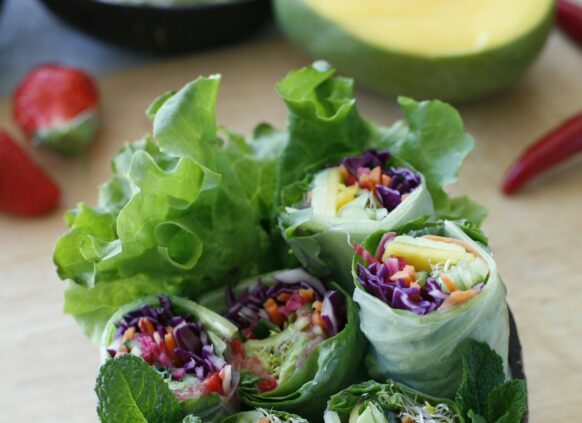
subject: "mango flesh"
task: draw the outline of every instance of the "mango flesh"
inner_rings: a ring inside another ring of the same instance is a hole
[[[389,50],[434,57],[465,54],[495,48],[506,44],[530,31],[544,19],[554,2],[550,0],[359,0],[304,0],[306,4],[323,17],[337,24],[364,42]]]
[[[441,264],[447,262],[455,264],[461,261],[469,261],[475,259],[475,255],[466,251],[464,248],[459,245],[419,238],[415,238],[404,235],[397,237],[392,241],[387,244],[383,259],[393,256],[403,257],[407,264],[414,266],[416,271],[431,271],[431,265]]]
[[[417,99],[438,99],[451,102],[464,102],[488,96],[513,84],[535,60],[545,43],[553,25],[553,0],[547,0],[323,0],[273,0],[274,10],[280,27],[291,40],[314,58],[328,61],[344,75],[355,78],[358,85],[365,85],[383,94],[408,96]]]
[[[337,213],[336,203],[341,180],[339,168],[335,167],[321,171],[315,175],[313,185],[311,205],[314,215],[331,217],[335,217]]]

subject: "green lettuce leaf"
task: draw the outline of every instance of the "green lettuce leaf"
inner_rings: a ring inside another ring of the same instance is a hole
[[[123,305],[131,302],[137,298],[164,293],[169,294],[174,294],[178,292],[177,284],[162,277],[154,278],[141,274],[129,278],[98,284],[93,289],[71,282],[65,292],[64,312],[73,316],[83,331],[95,344],[99,343],[106,324],[112,315]]]
[[[95,388],[98,398],[97,410],[100,420],[104,423],[165,423],[180,422],[183,417],[183,412],[178,401],[167,386],[158,372],[141,359],[132,355],[126,354],[106,362],[100,369]]]
[[[358,154],[371,144],[374,131],[371,125],[361,118],[356,108],[353,92],[353,80],[346,78],[332,78],[336,70],[324,65],[318,65],[291,71],[277,86],[277,91],[285,102],[288,110],[287,127],[289,140],[281,158],[278,182],[278,204],[291,205],[301,200],[304,188],[302,183],[307,175],[320,169],[329,164],[338,163],[345,155]]]
[[[484,208],[466,197],[450,198],[442,188],[457,180],[462,162],[474,146],[474,141],[470,135],[464,132],[463,122],[458,112],[451,106],[438,100],[417,102],[409,98],[400,97],[398,101],[406,117],[407,130],[405,136],[401,128],[389,134],[384,134],[385,138],[380,142],[379,146],[383,146],[402,159],[408,162],[425,176],[433,201],[437,217],[454,220],[459,219],[468,219],[477,224],[481,223],[487,214]]]
[[[270,233],[261,220],[262,211],[271,207],[274,196],[271,187],[255,200],[251,194],[255,181],[241,178],[233,168],[231,151],[220,142],[214,111],[220,78],[215,76],[208,78],[198,78],[173,95],[163,95],[149,110],[153,120],[153,136],[123,147],[112,159],[112,179],[101,187],[98,208],[82,204],[65,216],[70,230],[56,242],[54,260],[60,278],[73,280],[79,287],[69,292],[85,292],[87,295],[69,295],[65,311],[75,315],[85,331],[95,339],[107,313],[119,306],[121,299],[126,302],[161,290],[195,296],[201,292],[224,285],[239,278],[274,268],[277,260],[271,253],[269,243]],[[265,144],[258,132],[255,157],[270,157],[259,149]],[[94,307],[99,301],[99,311],[86,312]],[[271,170],[267,169],[262,177],[266,177]],[[93,300],[92,289],[97,289]]]

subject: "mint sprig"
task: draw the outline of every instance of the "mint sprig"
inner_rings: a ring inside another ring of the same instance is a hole
[[[135,423],[139,422],[150,423],[180,422],[184,416],[180,405],[177,399],[172,393],[159,373],[142,359],[133,355],[127,354],[107,361],[100,369],[95,389],[98,397],[97,411],[102,423]]]
[[[472,340],[468,343],[466,352],[463,357],[463,379],[456,395],[456,401],[462,408],[469,421],[473,423],[520,423],[527,408],[527,394],[524,381],[520,380],[505,381],[502,358],[485,343]]]

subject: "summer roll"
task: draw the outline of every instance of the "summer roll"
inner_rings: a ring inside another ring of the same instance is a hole
[[[200,302],[223,312],[224,316],[239,328],[240,337],[231,339],[234,369],[241,374],[240,392],[243,402],[252,407],[271,408],[300,415],[311,420],[320,418],[330,395],[349,385],[361,365],[366,343],[358,327],[358,315],[352,300],[339,286],[332,284],[325,285],[319,279],[300,268],[272,273],[243,281],[227,291],[226,296],[220,292],[201,298]]]
[[[324,168],[315,174],[301,202],[287,209],[281,216],[281,223],[285,230],[285,238],[300,261],[318,274],[324,274],[329,269],[333,269],[332,273],[350,293],[353,288],[351,278],[350,265],[353,255],[352,242],[361,242],[369,235],[382,229],[388,230],[420,216],[434,214],[432,199],[423,176],[389,152],[370,149],[359,155],[345,157],[338,165]]]
[[[332,396],[324,416],[324,423],[413,423],[417,422],[428,423],[465,423],[462,412],[455,402],[445,399],[428,396],[389,379],[384,385],[374,381],[369,381],[354,385]]]
[[[502,359],[507,375],[509,328],[505,286],[500,277],[496,264],[486,246],[486,239],[475,225],[465,222],[440,221],[428,223],[418,220],[392,232],[379,232],[369,237],[362,245],[356,244],[353,268],[355,282],[354,301],[359,305],[361,328],[371,346],[365,363],[371,376],[377,379],[391,378],[430,395],[452,397],[461,380],[462,343],[469,338],[487,343]]]
[[[309,421],[297,415],[287,413],[271,409],[257,408],[257,409],[237,413],[222,420],[221,423],[309,423]]]
[[[186,299],[173,296],[151,296],[135,301],[120,308],[111,318],[105,328],[102,341],[102,359],[104,363],[112,359],[129,355],[139,357],[154,369],[167,388],[156,395],[161,395],[169,391],[179,402],[182,414],[197,417],[206,422],[215,421],[238,410],[239,397],[237,392],[240,375],[234,370],[230,358],[229,343],[238,330],[231,322],[214,312]],[[97,392],[100,398],[101,409],[106,409],[108,397],[115,388],[105,386]],[[118,397],[114,400],[124,400]]]

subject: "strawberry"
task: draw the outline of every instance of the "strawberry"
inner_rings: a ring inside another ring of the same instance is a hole
[[[24,150],[5,132],[0,129],[0,211],[26,216],[35,216],[43,214],[51,210],[57,205],[60,195],[59,188],[51,178],[29,158]]]
[[[14,91],[12,99],[13,117],[27,137],[64,155],[70,156],[79,153],[87,143],[92,140],[99,126],[98,107],[98,92],[95,84],[90,76],[80,69],[53,64],[46,64],[32,69],[23,79]]]

